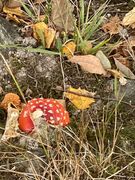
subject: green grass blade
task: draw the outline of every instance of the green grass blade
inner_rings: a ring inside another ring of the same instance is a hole
[[[19,0],[27,14],[32,20],[35,20],[35,18],[32,12],[31,11],[25,4],[22,0]]]
[[[0,44],[0,49],[13,48],[26,50],[30,52],[34,52],[39,53],[51,55],[60,55],[60,53],[58,52],[48,50],[41,48],[37,47],[39,48],[26,47],[23,47],[17,44],[18,45],[13,44],[12,46],[12,44],[10,45],[6,44],[2,45],[4,44]]]
[[[80,8],[80,22],[83,28],[84,22],[84,15],[85,17],[84,8],[84,0],[80,0],[79,2]]]
[[[111,40],[109,39],[105,40],[104,40],[91,49],[88,51],[88,54],[94,54],[102,47]]]
[[[51,51],[40,48],[32,48],[29,47],[25,49],[28,50],[30,52],[35,52],[44,54],[53,55],[60,55],[60,53],[58,52]]]

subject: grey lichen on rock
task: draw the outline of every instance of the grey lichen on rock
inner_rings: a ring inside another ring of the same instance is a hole
[[[5,19],[1,17],[0,18],[0,44],[4,44],[9,45],[7,44],[12,44],[16,41],[15,40],[19,35],[17,31],[17,28],[14,26],[9,22]]]
[[[119,82],[117,82],[117,89],[118,99],[124,101],[125,101],[130,104],[131,103],[133,105],[135,105],[135,80],[130,80],[128,79],[126,84],[123,86],[122,84],[121,86]],[[112,90],[113,95],[111,96],[114,96],[114,91],[115,87],[114,87],[115,85],[114,80],[109,80],[108,82],[110,90],[111,92]]]

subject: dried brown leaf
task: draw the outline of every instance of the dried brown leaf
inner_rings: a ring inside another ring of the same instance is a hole
[[[130,63],[127,57],[122,56],[120,53],[117,53],[113,55],[113,58],[117,60],[121,63],[129,68],[130,67]]]
[[[135,7],[125,15],[122,21],[122,25],[127,26],[128,25],[132,27],[133,28],[135,28]]]
[[[19,128],[18,129],[18,124],[19,110],[15,108],[13,108],[12,109],[11,104],[8,105],[7,115],[7,119],[4,133],[2,136],[1,140],[4,141],[6,141],[10,139],[10,138],[14,138],[20,135],[19,134],[18,132],[17,132]]]
[[[106,72],[103,67],[100,61],[96,56],[92,55],[86,55],[82,56],[74,56],[69,60],[73,63],[75,63],[80,65],[83,70],[89,72],[89,73],[100,74],[106,75]]]
[[[20,0],[9,0],[6,2],[6,6],[9,8],[13,8],[20,7],[23,5],[21,4],[27,2],[25,1],[27,0],[23,0],[19,1]],[[21,2],[21,1],[23,2],[22,3]]]
[[[102,30],[103,28],[104,32],[108,32],[110,35],[117,34],[119,33],[122,27],[121,28],[120,22],[121,22],[118,16],[113,16],[115,17],[111,17],[108,23],[107,23],[102,26]]]
[[[110,74],[112,75],[117,78],[118,78],[121,85],[125,85],[127,83],[127,79],[125,78],[123,73],[117,70],[113,69],[108,69],[108,72],[112,73]]]
[[[124,65],[114,58],[116,66],[127,78],[131,79],[135,79],[135,76],[129,68]]]
[[[63,30],[67,33],[67,32],[75,30],[74,29],[74,19],[72,11],[73,13],[73,7],[70,2],[69,0],[52,0],[52,7],[51,18],[53,22],[56,26],[58,29]]]

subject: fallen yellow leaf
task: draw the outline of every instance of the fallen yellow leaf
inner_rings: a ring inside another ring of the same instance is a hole
[[[33,24],[33,35],[35,39],[39,40],[39,34],[38,36],[39,33],[37,32],[42,31],[44,34],[45,30],[49,27],[43,22],[37,22],[39,23]]]
[[[45,45],[45,31],[47,31],[48,27],[44,22],[39,22],[35,24],[33,24],[33,37],[39,41],[41,41],[44,47],[45,47],[46,43]]]
[[[19,18],[15,15],[11,14],[7,14],[6,18],[7,20],[11,20],[17,23],[18,24],[22,23],[21,22]]]
[[[27,24],[28,23],[24,21],[27,19],[27,16],[24,11],[22,11],[20,7],[10,7],[4,6],[3,8],[3,12],[6,13],[6,19],[11,20],[17,23],[18,24],[22,22]]]
[[[82,110],[88,108],[89,108],[90,105],[95,102],[95,99],[94,98],[84,97],[86,96],[90,96],[88,95],[94,96],[95,93],[91,93],[87,91],[84,89],[77,88],[79,89],[77,89],[70,87],[66,90],[70,92],[65,92],[64,95],[65,93],[65,97],[67,97],[77,108]]]
[[[56,32],[54,29],[50,28],[43,22],[37,22],[39,23],[33,24],[33,35],[36,40],[37,38],[37,40],[42,42],[42,43],[45,48],[50,48],[52,44],[53,43],[55,38]]]
[[[3,8],[3,12],[7,14],[18,15],[16,16],[22,17],[26,17],[26,13],[25,15],[24,11],[22,11],[20,7],[8,8],[10,7],[4,6]]]
[[[76,46],[76,44],[72,41],[68,42],[67,43],[63,45],[62,49],[62,53],[66,55],[68,59],[72,58],[74,54]]]
[[[55,30],[51,28],[47,28],[46,30],[45,28],[45,36],[46,48],[50,48],[55,38],[56,32]]]

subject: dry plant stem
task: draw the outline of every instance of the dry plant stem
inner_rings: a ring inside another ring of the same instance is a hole
[[[127,5],[127,2],[123,2],[125,3],[118,3],[114,5],[115,4],[108,5],[108,7],[113,7],[116,6],[114,7],[118,6],[122,6]]]
[[[32,162],[32,160],[27,157],[31,170],[32,168],[33,175],[36,180],[40,180],[40,178],[39,178],[36,170]]]
[[[114,101],[118,102],[120,101],[115,98],[112,98],[102,97],[89,95],[83,94],[78,93],[67,90],[63,91],[65,90],[61,88],[62,89],[58,88],[53,89],[55,90],[65,92],[80,96],[91,98],[97,99],[98,101],[98,99],[110,101]],[[126,104],[134,108],[135,108],[135,105],[127,102],[126,101],[122,101],[121,99],[121,103]]]
[[[25,103],[26,103],[26,100],[22,91],[20,88],[20,87],[16,79],[11,70],[11,69],[8,64],[5,58],[2,54],[1,52],[0,55],[1,56],[3,61],[6,66],[6,67],[10,74],[17,88]]]
[[[123,152],[134,160],[135,160],[135,156],[134,158],[131,154],[133,153],[130,154],[118,146],[116,146],[116,148]]]
[[[111,180],[109,179],[115,176],[130,166],[135,163],[135,160],[134,160],[128,164],[124,167],[118,171],[107,178],[106,180]]]
[[[13,170],[11,169],[12,170],[5,168],[1,167],[0,172],[4,172],[9,173],[18,174],[23,176],[29,178],[30,175],[30,177],[33,176],[35,175],[32,173],[26,173],[18,171]],[[43,178],[42,176],[38,174],[38,176],[40,179]],[[37,179],[36,178],[36,180],[37,180]]]
[[[70,137],[76,142],[79,144],[80,144],[80,139],[78,137],[70,128],[66,127],[66,129],[69,131],[61,130]],[[84,143],[82,143],[83,148],[88,152],[89,152],[89,156],[93,164],[97,164],[97,162],[96,157]]]
[[[113,137],[113,141],[112,146],[109,153],[108,157],[104,159],[103,163],[102,161],[102,168],[103,166],[102,171],[101,175],[102,175],[106,168],[106,165],[110,163],[108,162],[111,162],[112,156],[113,155],[116,144],[116,142],[118,138],[119,132],[121,128],[121,126],[117,131],[117,121],[118,111],[118,107],[121,101],[117,101],[115,105],[114,114],[115,112],[114,123]],[[117,79],[115,79],[115,93],[114,91],[116,99],[118,99],[118,94],[117,83]]]
[[[62,63],[62,57],[60,53],[60,61],[61,71],[63,79],[63,84],[64,92],[66,89],[65,82],[65,78],[64,71]],[[64,93],[63,95],[63,100],[64,98]]]
[[[135,61],[135,54],[133,49],[131,45],[130,46],[130,41],[128,40],[127,39],[124,34],[120,32],[121,37],[122,37],[127,44],[129,49],[127,49],[127,51],[133,60]]]
[[[80,174],[80,170],[77,168],[81,168],[88,176],[88,178],[93,180],[94,179],[91,175],[89,171],[86,167],[85,165],[86,170],[85,168],[84,170],[84,166],[80,165],[78,159],[76,159],[76,156],[73,151],[71,151],[69,152],[66,147],[65,145],[65,149],[66,151],[65,155],[66,157],[68,153],[69,156],[67,157],[70,157],[74,167],[75,167],[75,172],[73,172],[74,176],[75,177],[80,177],[79,174]],[[76,135],[71,129],[67,127],[67,129],[68,131],[61,130],[64,132],[74,140],[72,141],[76,141],[80,146],[80,137],[79,139],[77,135],[76,137]],[[92,160],[92,155],[94,158],[94,156],[91,152],[88,146],[86,146],[82,141],[82,147],[85,151],[91,160],[91,163],[94,164],[95,164],[93,160],[95,159],[93,158]],[[84,158],[85,161],[86,157],[85,159],[85,155],[84,153],[84,157],[81,161],[82,163]],[[67,141],[66,145],[68,143]],[[80,156],[81,158],[81,153]],[[76,178],[72,178],[75,179],[76,179]],[[68,145],[70,145],[69,143]]]

